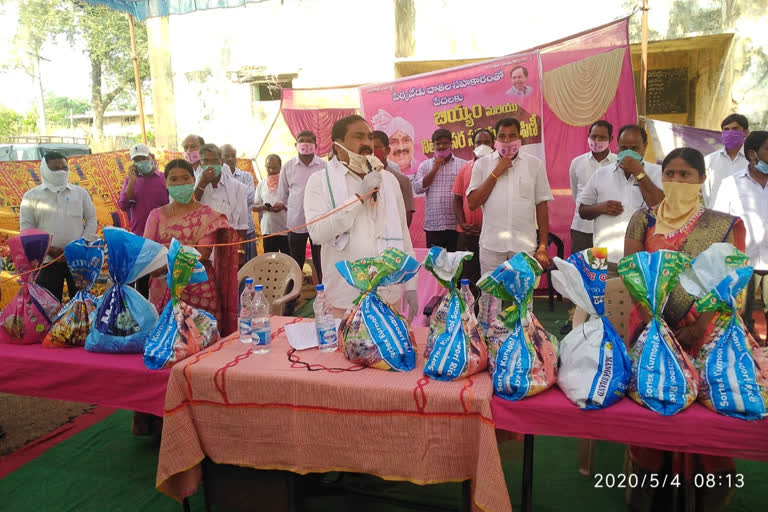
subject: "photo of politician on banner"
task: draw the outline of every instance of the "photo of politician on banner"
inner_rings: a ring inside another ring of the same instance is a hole
[[[419,162],[433,155],[432,133],[440,127],[450,130],[453,137],[453,152],[457,157],[469,160],[473,157],[473,134],[480,129],[488,129],[495,135],[494,124],[503,117],[514,117],[520,121],[524,152],[543,159],[542,101],[539,52],[531,52],[441,71],[409,77],[389,83],[362,87],[360,91],[363,116],[371,123],[373,129],[385,132],[390,140],[390,159],[399,165],[405,175],[415,175]]]

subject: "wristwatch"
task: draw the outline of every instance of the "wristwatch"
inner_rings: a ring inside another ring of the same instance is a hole
[[[640,181],[646,177],[646,173],[644,172],[642,172],[637,175],[636,174],[636,179],[638,182]]]

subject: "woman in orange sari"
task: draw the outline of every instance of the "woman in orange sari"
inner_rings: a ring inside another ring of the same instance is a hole
[[[213,244],[230,244],[238,241],[237,233],[228,222],[226,216],[194,200],[195,175],[192,166],[184,160],[178,159],[168,163],[165,168],[166,184],[172,201],[167,205],[153,210],[148,217],[144,234],[145,238],[167,245],[175,238],[185,245],[196,246],[201,255],[200,260],[205,267],[208,277],[206,282],[188,285],[181,293],[181,300],[193,307],[207,311],[217,319],[219,331],[222,336],[227,336],[237,329],[238,299],[237,270],[238,266],[237,245],[229,245],[214,247],[204,247]],[[151,278],[149,299],[160,313],[171,298],[165,276],[158,275]]]
[[[640,209],[633,216],[628,226],[625,238],[625,256],[643,251],[652,252],[664,249],[678,251],[694,258],[713,243],[727,242],[744,252],[746,232],[743,222],[739,218],[704,208],[700,200],[700,189],[705,180],[705,162],[702,154],[693,148],[678,148],[668,154],[662,163],[662,180],[665,198],[657,207]],[[642,447],[630,446],[629,451],[633,472],[639,475],[656,473],[679,474],[681,485],[692,486],[695,473],[726,473],[735,471],[733,458],[666,452]],[[715,313],[699,314],[694,307],[695,299],[678,284],[671,293],[663,311],[664,319],[673,330],[682,347],[694,358],[714,326]],[[671,488],[658,489],[646,488],[630,489],[630,511],[635,512],[663,512],[672,510]],[[688,493],[695,496],[695,510],[699,512],[723,510],[730,498],[731,490],[725,487],[708,488],[704,487]],[[629,337],[634,342],[650,319],[646,309],[635,305],[629,320]],[[689,474],[680,474],[685,465]]]

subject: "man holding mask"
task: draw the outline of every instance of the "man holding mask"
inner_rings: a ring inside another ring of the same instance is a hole
[[[496,124],[495,152],[475,161],[467,193],[468,204],[472,211],[482,206],[483,222],[479,243],[479,257],[481,275],[493,270],[520,251],[531,254],[545,270],[550,264],[546,243],[549,233],[548,207],[547,202],[553,199],[544,164],[541,160],[519,152],[522,142],[520,131],[520,122],[514,118],[502,118]],[[539,235],[541,242],[537,242],[537,225]]]
[[[46,257],[46,262],[63,255],[63,249],[68,243],[81,238],[91,241],[95,239],[97,220],[94,204],[88,192],[83,188],[69,183],[69,166],[65,156],[57,152],[47,152],[40,164],[41,184],[24,193],[20,208],[20,230],[36,228],[52,235],[51,246]],[[74,295],[76,289],[74,280],[64,257],[41,270],[37,279],[37,283],[48,290],[61,302],[64,284],[66,280],[70,297]]]
[[[235,180],[228,165],[222,163],[222,152],[215,144],[204,144],[200,149],[200,166],[196,172],[196,185],[194,193],[196,200],[225,215],[229,223],[238,233],[240,240],[244,240],[249,227],[248,220],[250,213],[248,209],[248,191],[245,186]],[[239,249],[241,265],[245,256],[245,249]]]
[[[147,218],[152,210],[169,204],[169,197],[163,174],[158,172],[156,159],[145,144],[136,144],[130,148],[130,156],[132,163],[127,170],[127,175],[118,199],[118,208],[128,214],[131,232],[139,236],[143,236]],[[148,299],[149,289],[149,274],[136,282],[136,288],[144,297]]]
[[[594,220],[594,246],[608,249],[608,277],[616,277],[618,263],[624,255],[624,238],[627,226],[634,212],[643,207],[652,207],[658,205],[664,197],[661,180],[661,166],[643,160],[643,156],[647,147],[647,134],[643,128],[637,125],[625,125],[618,131],[618,146],[617,165],[605,166],[598,168],[589,179],[577,199],[579,217],[585,220]]]
[[[723,144],[723,148],[710,154],[705,157],[707,172],[706,180],[702,189],[702,194],[707,208],[712,208],[720,186],[724,179],[746,168],[749,163],[744,152],[744,142],[749,133],[749,122],[745,116],[735,113],[727,116],[721,123],[721,140]]]
[[[452,135],[449,130],[441,128],[434,131],[432,135],[432,140],[434,147],[433,157],[426,160],[419,165],[413,184],[414,194],[425,194],[425,216],[424,225],[427,247],[440,246],[451,252],[456,250],[458,235],[456,228],[457,224],[453,206],[453,186],[460,169],[468,162],[452,155]]]
[[[391,173],[381,172],[384,166],[373,154],[373,134],[366,120],[357,114],[337,120],[332,129],[333,156],[324,170],[314,174],[308,180],[304,202],[306,218],[319,218],[344,205],[349,206],[309,226],[309,232],[313,240],[320,242],[322,247],[326,294],[336,316],[340,317],[360,293],[347,283],[335,268],[336,262],[376,256],[390,246],[414,256],[407,224],[405,210],[397,180]],[[418,313],[417,279],[412,279],[405,284],[379,288],[382,298],[389,304],[399,304],[404,290],[409,322]]]
[[[287,207],[287,227],[292,230],[288,235],[288,239],[291,256],[303,270],[306,257],[306,241],[310,239],[312,257],[317,276],[317,283],[322,282],[321,258],[320,246],[315,244],[309,235],[307,227],[302,227],[306,222],[304,206],[305,189],[310,176],[324,168],[326,163],[315,154],[317,140],[316,135],[307,129],[297,134],[296,147],[298,155],[284,164],[280,174],[277,194],[282,204]],[[290,311],[292,305],[288,305]]]

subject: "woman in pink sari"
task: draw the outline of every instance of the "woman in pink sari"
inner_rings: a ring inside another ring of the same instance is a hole
[[[236,331],[237,325],[238,286],[237,281],[237,244],[214,247],[203,247],[214,244],[230,244],[238,241],[237,233],[228,222],[226,216],[194,200],[195,175],[192,166],[184,160],[177,159],[168,163],[165,168],[166,185],[172,200],[170,204],[153,210],[148,217],[144,234],[145,238],[167,245],[175,238],[185,245],[196,246],[209,278],[206,282],[187,286],[181,293],[181,300],[193,307],[204,310],[214,315],[217,320],[220,334],[224,337]],[[170,293],[166,281],[166,275],[151,278],[149,299],[160,313],[170,299]]]

